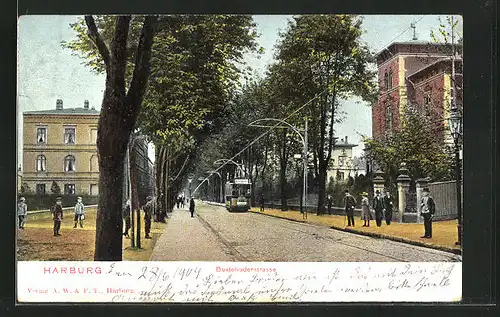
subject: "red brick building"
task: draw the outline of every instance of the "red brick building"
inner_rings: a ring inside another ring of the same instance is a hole
[[[434,127],[434,132],[442,136],[443,141],[449,141],[449,133],[446,120],[450,109],[451,97],[451,49],[450,45],[414,41],[412,42],[394,43],[376,55],[380,88],[378,100],[372,107],[372,137],[379,138],[391,134],[401,126],[401,118],[407,106],[414,105],[429,115]],[[456,79],[456,87],[462,87],[462,60],[458,57],[455,61]],[[457,91],[457,104],[462,105],[461,91]]]

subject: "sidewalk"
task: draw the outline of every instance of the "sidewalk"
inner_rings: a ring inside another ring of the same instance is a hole
[[[433,238],[429,239],[420,238],[424,232],[423,224],[404,223],[392,222],[387,226],[385,220],[380,228],[376,226],[375,220],[370,222],[370,227],[361,227],[363,223],[359,217],[355,217],[355,227],[347,227],[345,216],[333,215],[326,215],[318,216],[314,213],[307,213],[308,219],[303,219],[303,215],[298,211],[284,211],[273,209],[266,209],[261,213],[258,208],[252,208],[251,212],[279,218],[287,219],[293,221],[329,226],[333,229],[369,236],[387,239],[400,242],[427,247],[444,251],[460,254],[460,248],[454,244],[457,238],[457,220],[433,222]]]
[[[206,227],[195,213],[195,217],[191,218],[190,214],[187,209],[175,209],[168,220],[165,230],[156,243],[150,261],[235,261],[234,256],[230,255],[224,246],[210,229]]]

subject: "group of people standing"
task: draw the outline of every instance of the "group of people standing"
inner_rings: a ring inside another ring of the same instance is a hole
[[[150,235],[151,229],[151,222],[153,217],[156,213],[156,210],[153,196],[146,196],[146,202],[141,208],[144,212],[145,239],[153,239]],[[129,233],[130,228],[131,230],[131,201],[132,200],[128,199],[125,204],[122,210],[122,216],[125,223],[123,235],[127,238],[130,238]]]
[[[393,199],[391,196],[389,191],[386,191],[384,196],[382,198],[380,192],[381,191],[377,190],[371,206],[375,212],[375,216],[376,224],[379,228],[382,224],[382,220],[385,219],[387,225],[391,225],[390,224],[392,220],[393,206]],[[361,217],[364,222],[363,227],[369,227],[372,216],[370,210],[370,204],[368,198],[368,194],[365,192],[361,194],[362,198],[361,203],[362,210]]]
[[[61,236],[60,231],[61,225],[63,218],[62,197],[57,197],[55,204],[49,209],[52,215],[53,223],[53,232],[54,236]],[[74,207],[74,224],[73,228],[77,228],[78,223],[82,229],[83,227],[83,221],[85,218],[85,207],[81,197],[77,197],[77,201]],[[20,197],[17,208],[18,220],[18,228],[24,230],[27,219],[27,206],[25,197]]]

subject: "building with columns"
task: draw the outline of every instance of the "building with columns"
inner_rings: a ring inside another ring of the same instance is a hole
[[[98,195],[98,189],[99,169],[96,143],[97,139],[97,127],[100,112],[93,107],[89,109],[89,102],[85,99],[83,107],[67,108],[63,107],[63,100],[57,99],[55,110],[29,111],[23,113],[23,176],[22,183],[36,193],[41,194],[51,193],[51,186],[55,181],[61,190],[61,194],[76,195]]]

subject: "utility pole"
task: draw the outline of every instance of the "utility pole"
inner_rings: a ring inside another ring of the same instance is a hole
[[[304,209],[303,218],[304,216],[306,220],[307,218],[307,179],[308,157],[308,141],[307,143],[308,118],[307,114],[306,113],[305,119],[304,140],[304,148],[303,159],[304,165],[303,170],[304,168],[303,175],[303,199]]]

